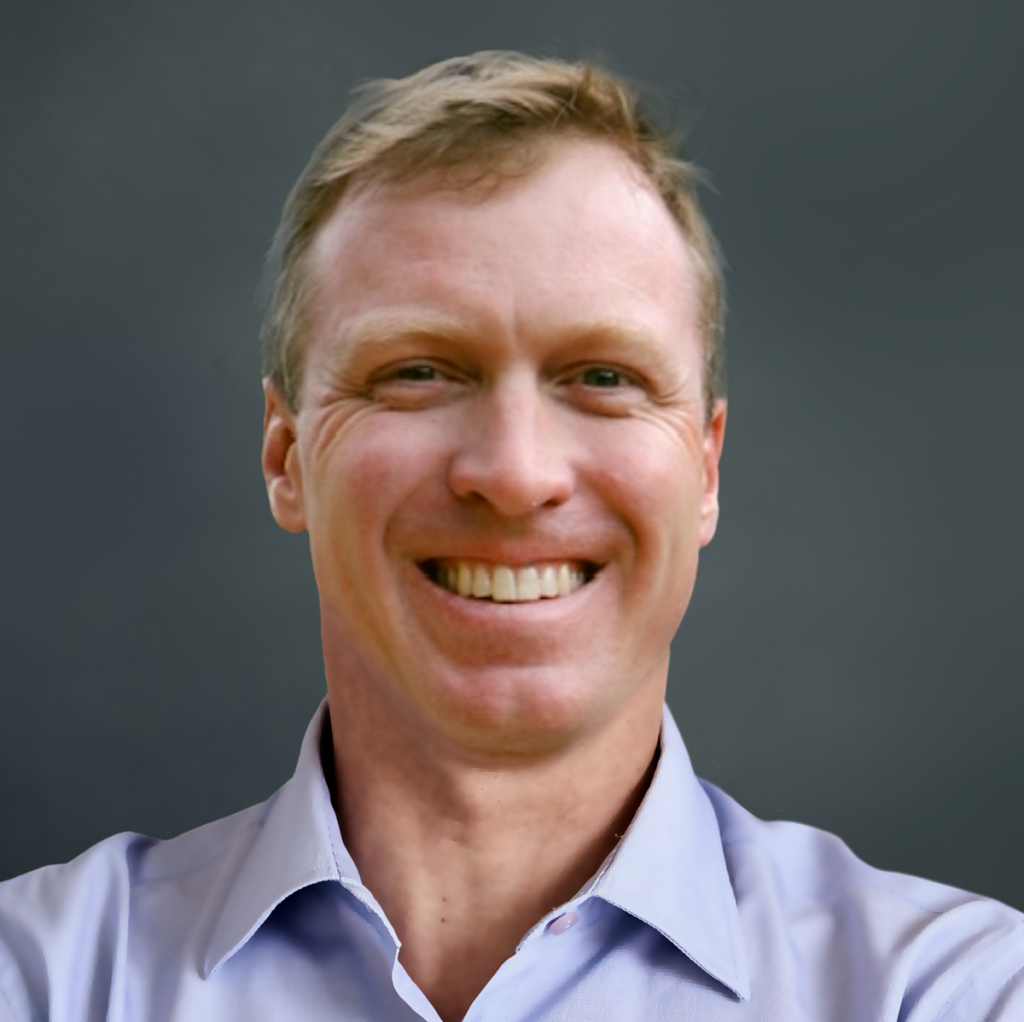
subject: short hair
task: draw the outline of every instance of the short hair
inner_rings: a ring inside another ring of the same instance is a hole
[[[515,52],[487,51],[438,62],[408,77],[372,81],[359,87],[354,101],[322,140],[287,199],[266,264],[267,305],[262,329],[264,378],[269,378],[293,412],[298,410],[311,291],[308,257],[316,234],[351,188],[368,180],[395,183],[439,171],[448,175],[453,186],[467,185],[493,174],[499,179],[527,173],[541,161],[547,141],[572,136],[603,140],[625,153],[652,183],[679,226],[693,257],[698,283],[699,321],[704,349],[704,395],[707,415],[724,391],[724,299],[721,260],[717,243],[701,210],[695,190],[704,177],[697,167],[675,155],[675,140],[651,121],[633,87],[594,64],[536,58]]]

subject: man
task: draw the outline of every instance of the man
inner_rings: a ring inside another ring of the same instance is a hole
[[[664,701],[670,642],[694,587],[699,551],[715,534],[726,406],[721,387],[721,302],[714,245],[694,200],[694,173],[643,120],[624,86],[594,69],[506,54],[482,54],[375,87],[328,135],[290,197],[272,255],[276,279],[266,327],[264,469],[272,513],[285,530],[307,532],[320,598],[327,699],[308,730],[295,776],[268,802],[165,843],[120,834],[63,867],[50,867],[0,886],[0,1018],[70,1020],[457,1019],[959,1020],[1024,1018],[1024,918],[994,901],[862,865],[835,837],[795,824],[763,824],[694,774]]]

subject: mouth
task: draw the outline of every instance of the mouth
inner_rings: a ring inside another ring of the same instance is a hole
[[[557,599],[570,595],[591,581],[599,569],[597,564],[584,561],[553,561],[520,566],[512,566],[498,563],[449,559],[429,559],[418,564],[421,570],[433,583],[461,597],[504,603],[532,602],[543,599]]]

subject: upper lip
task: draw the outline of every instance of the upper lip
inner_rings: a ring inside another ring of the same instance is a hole
[[[556,555],[546,554],[530,557],[520,555],[512,557],[481,556],[474,554],[447,554],[416,559],[416,563],[428,572],[443,562],[453,563],[484,564],[492,567],[503,566],[516,569],[532,566],[568,564],[582,569],[591,575],[603,566],[603,562],[590,558],[560,554]]]
[[[412,548],[407,547],[405,552],[420,569],[428,573],[440,562],[463,562],[495,566],[505,566],[516,569],[547,564],[567,564],[583,569],[590,578],[610,561],[610,544],[615,541],[613,536],[596,536],[592,528],[581,524],[581,529],[576,531],[567,526],[531,534],[477,533],[422,535]],[[585,539],[582,533],[585,527],[590,534]]]
[[[546,564],[595,565],[599,563],[591,558],[561,555],[544,555],[533,557],[499,557],[459,554],[461,555],[440,555],[418,559],[418,563],[422,564],[443,562],[458,563],[482,564],[492,566],[506,566],[512,569]]]
[[[601,565],[609,559],[600,553],[594,544],[590,544],[588,549],[584,549],[577,538],[566,542],[510,539],[485,542],[448,543],[442,540],[434,546],[428,543],[421,544],[418,551],[410,551],[414,560],[419,564],[442,561],[459,561],[508,566],[514,568],[550,563],[556,564],[560,563]]]

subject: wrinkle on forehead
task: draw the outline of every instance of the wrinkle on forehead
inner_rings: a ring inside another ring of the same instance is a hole
[[[398,184],[374,183],[342,203],[320,233],[311,252],[316,293],[311,308],[308,358],[336,366],[350,359],[337,349],[360,337],[426,334],[500,347],[570,337],[579,340],[632,334],[702,348],[696,262],[677,222],[643,172],[614,146],[588,140],[560,145],[534,173],[490,189],[463,190],[441,187],[431,175]]]

